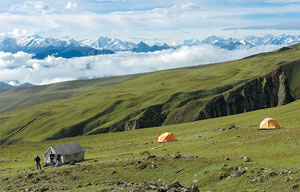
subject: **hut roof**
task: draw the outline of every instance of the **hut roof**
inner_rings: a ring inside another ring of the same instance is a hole
[[[53,150],[54,150],[56,154],[65,155],[70,155],[85,151],[77,142],[72,143],[68,144],[60,145],[51,146]]]

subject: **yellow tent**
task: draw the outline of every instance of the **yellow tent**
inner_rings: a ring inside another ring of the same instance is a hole
[[[161,143],[173,141],[177,141],[177,139],[174,134],[170,133],[171,132],[167,132],[165,133],[164,133],[158,137],[158,143]]]
[[[258,129],[279,129],[280,127],[277,121],[271,118],[265,118],[260,124],[260,128]]]

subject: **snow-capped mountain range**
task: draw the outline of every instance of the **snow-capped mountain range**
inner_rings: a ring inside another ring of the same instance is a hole
[[[184,41],[180,44],[177,46],[191,46],[204,44],[208,44],[222,48],[228,50],[233,50],[241,48],[251,48],[259,46],[278,45],[286,46],[300,42],[300,36],[286,35],[272,36],[274,35],[266,35],[262,37],[252,36],[243,37],[245,38],[242,39],[230,38],[227,39],[219,37],[213,36],[207,38],[202,41],[195,39],[190,40],[186,40]]]
[[[38,35],[33,35],[29,36],[20,36],[16,37],[8,36],[0,36],[0,49],[1,51],[10,52],[14,53],[19,51],[30,52],[35,52],[41,49],[51,48],[54,49],[61,49],[71,47],[79,46],[79,44],[77,41],[70,39],[72,40],[63,40],[52,38],[44,38]]]
[[[0,38],[0,51],[15,53],[21,51],[34,54],[36,59],[42,59],[50,55],[67,58],[95,55],[104,54],[112,54],[121,51],[144,52],[153,52],[171,48],[174,49],[184,46],[191,46],[207,44],[228,50],[233,50],[243,48],[252,48],[258,46],[279,45],[286,46],[300,42],[300,36],[286,35],[272,36],[274,35],[268,35],[261,37],[249,36],[242,39],[230,38],[225,38],[213,36],[207,38],[203,40],[193,39],[184,41],[174,46],[170,46],[165,43],[161,45],[155,45],[151,46],[143,42],[137,44],[133,42],[123,41],[116,38],[100,37],[96,40],[81,40],[67,39],[45,38],[38,35],[22,36],[14,36],[2,35]]]

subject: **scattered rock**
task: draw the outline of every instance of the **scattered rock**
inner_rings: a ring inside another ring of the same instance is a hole
[[[154,163],[153,161],[151,167],[153,169],[157,168],[157,167]]]
[[[234,170],[234,168],[225,164],[224,166],[223,164],[222,170],[225,171],[230,171]],[[237,168],[237,170],[238,170],[238,169]]]
[[[112,173],[112,174],[116,174],[117,172],[115,169]]]
[[[244,169],[240,169],[234,173],[233,176],[235,177],[239,177],[246,173],[246,171]]]
[[[147,188],[150,190],[156,190],[157,188],[157,186],[151,185],[150,184]]]
[[[140,170],[142,170],[146,168],[146,164],[141,164],[136,167]]]
[[[27,178],[31,178],[33,175],[33,173],[28,173],[27,176]]]
[[[72,188],[73,187],[67,186],[66,186],[61,190],[71,190]]]
[[[176,170],[176,173],[178,173],[184,170],[184,168],[179,168],[181,169]]]
[[[144,151],[139,154],[141,155],[146,155],[150,156],[151,155],[149,151]]]
[[[7,178],[3,178],[2,181],[6,181],[10,179],[6,177]]]
[[[229,175],[226,173],[220,173],[219,176],[220,181],[221,180],[227,178]]]
[[[151,155],[146,158],[149,159],[156,158],[156,156],[155,155]]]
[[[172,159],[177,159],[181,158],[181,154],[178,153],[172,156],[174,158]]]
[[[192,186],[190,190],[192,192],[200,192],[199,188],[196,186]]]
[[[164,145],[162,145],[152,148],[152,150],[158,149],[164,147]]]
[[[44,186],[43,186],[41,187],[40,187],[39,191],[43,192],[48,190],[48,188]]]
[[[79,183],[76,187],[77,188],[81,188],[82,187]]]
[[[226,157],[225,160],[230,160],[230,158],[228,157]]]
[[[195,160],[200,158],[197,156],[188,156],[187,155],[186,160]]]
[[[299,186],[299,184],[294,184],[289,187],[292,189],[297,189]]]
[[[180,184],[179,181],[175,181],[173,182],[169,185],[164,186],[160,186],[154,181],[142,182],[134,183],[119,181],[118,182],[109,184],[110,185],[117,185],[121,188],[117,189],[116,188],[104,189],[103,189],[98,192],[116,192],[120,191],[129,192],[150,191],[165,192],[200,192],[197,186],[185,187]],[[159,179],[159,183],[161,180],[162,179]]]
[[[86,182],[85,187],[93,185],[91,183],[87,183]]]
[[[245,156],[243,158],[244,162],[249,162],[250,161],[249,157]]]
[[[148,185],[157,186],[157,183],[154,181],[149,181],[145,183]]]
[[[180,181],[175,180],[175,181],[171,183],[171,184],[167,187],[171,189],[174,188],[182,188],[183,186],[178,182]]]
[[[196,179],[195,179],[191,182],[196,183],[200,180]]]
[[[94,160],[94,162],[98,162],[98,160]]]
[[[158,190],[157,188],[157,192],[167,192],[167,190],[163,188],[159,188]]]
[[[236,128],[236,126],[234,125],[230,125],[230,126],[223,128],[219,128],[218,130],[222,131],[226,130],[230,130]]]

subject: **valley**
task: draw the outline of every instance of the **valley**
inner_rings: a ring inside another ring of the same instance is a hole
[[[180,186],[190,190],[197,188],[201,191],[255,191],[259,190],[286,191],[297,189],[300,175],[298,157],[300,123],[299,114],[299,44],[290,47],[252,56],[241,60],[133,75],[65,82],[49,85],[17,88],[0,90],[0,103],[2,110],[0,116],[0,137],[1,141],[0,152],[0,191],[60,191],[64,190],[81,191],[150,191],[179,190]],[[33,159],[37,153],[41,156],[49,146],[69,143],[77,142],[86,150],[85,161],[56,168],[44,167],[42,172],[35,170]],[[281,129],[262,131],[258,130],[260,122],[267,117],[273,117],[280,125]],[[179,141],[165,143],[157,143],[157,136],[165,132],[173,132]]]

